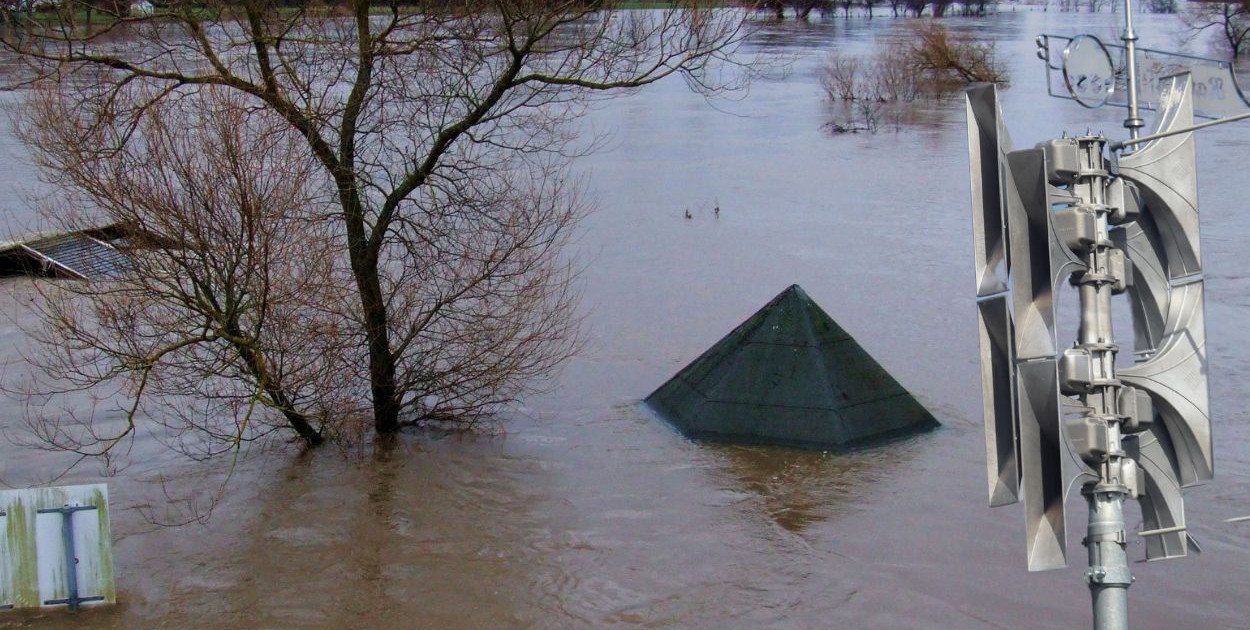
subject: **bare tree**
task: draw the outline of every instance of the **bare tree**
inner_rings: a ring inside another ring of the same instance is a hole
[[[863,83],[865,73],[864,62],[860,57],[845,54],[835,49],[829,56],[823,68],[821,76],[821,82],[828,96],[832,100],[849,101],[867,97]]]
[[[756,12],[771,12],[776,20],[783,20],[785,17],[785,12],[788,4],[782,0],[761,0],[754,5]]]
[[[945,17],[949,8],[954,4],[954,0],[931,0],[930,4],[931,6],[933,16],[937,18]]]
[[[1191,39],[1206,31],[1215,31],[1219,33],[1221,43],[1231,58],[1236,59],[1246,50],[1246,41],[1250,31],[1250,0],[1240,2],[1229,3],[1217,2],[1190,2],[1181,14],[1181,18],[1189,29]]]
[[[995,55],[995,50],[992,42],[979,41],[967,34],[953,34],[937,22],[914,28],[914,36],[909,48],[909,56],[918,71],[925,76],[929,84],[924,91],[940,96],[948,90],[976,82],[988,82],[1003,83],[1007,82],[1007,72]]]
[[[221,87],[208,86],[153,105],[135,126],[85,125],[99,120],[72,109],[75,102],[64,90],[40,89],[27,95],[18,135],[29,144],[50,185],[64,192],[47,199],[43,215],[55,227],[70,231],[110,224],[124,232],[125,261],[106,282],[43,282],[33,307],[43,315],[30,333],[41,345],[29,358],[44,374],[26,393],[45,395],[82,391],[125,391],[124,424],[96,423],[94,414],[32,413],[29,418],[36,435],[50,445],[88,455],[104,455],[133,431],[141,404],[179,434],[189,429],[212,439],[180,442],[196,455],[209,455],[288,427],[308,444],[319,444],[350,414],[350,387],[335,372],[359,354],[339,330],[342,317],[327,305],[343,302],[342,273],[334,270],[334,232],[323,218],[329,191],[298,135],[278,122],[272,112],[248,108]],[[118,99],[151,98],[147,94],[117,92]]]
[[[997,0],[968,0],[963,5],[965,15],[984,17],[989,13],[990,8],[997,6]]]
[[[882,118],[892,114],[896,124],[903,119],[901,115],[908,104],[921,98],[938,99],[970,83],[981,81],[1006,82],[1007,78],[992,45],[976,41],[966,36],[953,35],[937,22],[911,29],[911,36],[893,46],[883,46],[871,59],[835,52],[829,55],[820,78],[828,98],[841,107],[827,127],[835,132],[874,131]]]
[[[939,98],[970,83],[983,81],[1005,83],[1007,76],[993,46],[966,36],[952,34],[937,22],[910,29],[911,36],[896,46],[884,46],[870,60],[837,52],[830,53],[820,80],[830,100],[843,101],[911,102],[920,97]]]
[[[743,14],[690,3],[659,11],[615,11],[610,4],[567,0],[472,0],[411,6],[363,0],[287,7],[265,0],[232,3],[173,0],[150,16],[121,16],[94,26],[76,23],[75,2],[66,2],[59,21],[22,21],[4,36],[2,45],[30,64],[32,82],[58,94],[69,127],[108,129],[107,142],[88,149],[106,153],[125,149],[142,136],[142,125],[165,105],[210,86],[236,94],[243,108],[265,112],[265,122],[299,139],[300,164],[311,163],[331,194],[310,208],[309,224],[332,218],[336,240],[329,260],[342,261],[351,300],[331,302],[340,318],[333,340],[345,335],[356,343],[363,369],[340,365],[350,390],[366,390],[375,432],[394,433],[402,423],[434,419],[472,419],[522,394],[577,347],[569,264],[558,253],[584,205],[567,175],[567,160],[585,148],[570,125],[592,99],[675,75],[708,94],[730,86],[731,51],[743,35]]]
[[[814,10],[823,18],[834,10],[834,0],[763,0],[752,5],[756,11],[768,11],[773,13],[776,19],[780,20],[785,18],[786,10],[789,9],[793,10],[795,18],[799,20],[808,20]],[[846,8],[851,4],[850,0],[839,0]]]

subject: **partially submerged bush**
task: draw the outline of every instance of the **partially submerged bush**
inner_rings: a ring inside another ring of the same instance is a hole
[[[830,100],[842,103],[849,120],[830,123],[835,131],[873,130],[887,107],[895,108],[918,99],[938,99],[956,93],[968,84],[980,82],[1007,83],[1006,68],[996,59],[993,42],[978,42],[969,35],[951,33],[941,24],[931,23],[912,30],[908,41],[899,46],[885,46],[872,58],[848,55],[835,51],[830,55],[821,78],[823,86]]]
[[[835,101],[911,102],[920,95],[922,87],[929,85],[909,51],[891,48],[882,51],[870,59],[857,56],[844,55],[836,51],[829,56],[822,78],[822,83],[829,98]]]
[[[952,34],[944,27],[936,23],[914,29],[914,38],[907,55],[922,76],[932,83],[927,90],[939,96],[952,88],[961,88],[968,84],[980,82],[1007,83],[1007,71],[995,58],[993,42],[977,41],[969,34]]]

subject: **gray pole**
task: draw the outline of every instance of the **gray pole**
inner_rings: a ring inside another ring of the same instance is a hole
[[[1082,490],[1089,504],[1089,528],[1084,544],[1088,549],[1089,565],[1085,575],[1091,592],[1095,630],[1127,630],[1127,590],[1132,581],[1127,561],[1123,503],[1129,492],[1125,482],[1125,454],[1121,441],[1121,424],[1125,417],[1120,414],[1118,397],[1122,386],[1115,373],[1116,347],[1112,330],[1111,297],[1119,279],[1114,262],[1120,254],[1111,243],[1108,233],[1108,215],[1112,209],[1106,205],[1107,170],[1103,155],[1106,139],[1088,136],[1076,139],[1079,148],[1080,170],[1073,187],[1085,207],[1095,214],[1095,235],[1085,252],[1087,269],[1078,279],[1081,311],[1079,338],[1075,351],[1089,356],[1089,381],[1080,397],[1086,411],[1082,423],[1096,428],[1098,446],[1096,467],[1101,479],[1085,486]]]
[[[1125,28],[1121,38],[1125,46],[1127,95],[1129,112],[1124,124],[1133,140],[1138,137],[1139,129],[1144,126],[1144,121],[1139,117],[1135,44],[1138,39],[1133,29],[1132,20],[1132,0],[1124,0],[1124,8]]]
[[[1085,541],[1088,550],[1090,566],[1086,573],[1091,593],[1095,630],[1128,630],[1128,589],[1132,582],[1125,547],[1122,490],[1103,491],[1099,489],[1100,484],[1093,486],[1087,486],[1083,491],[1089,503],[1090,511],[1088,535]]]

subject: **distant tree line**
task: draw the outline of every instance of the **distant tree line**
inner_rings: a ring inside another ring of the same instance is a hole
[[[807,19],[814,13],[821,17],[836,15],[840,12],[843,17],[850,17],[853,10],[871,18],[877,8],[889,7],[892,17],[912,16],[917,17],[927,14],[937,17],[943,17],[951,15],[980,16],[986,15],[997,4],[997,0],[968,0],[964,3],[953,0],[762,0],[755,5],[756,11],[773,13],[777,19],[785,19],[789,14],[801,20]]]
[[[799,19],[807,19],[814,13],[821,17],[835,16],[850,17],[853,12],[870,17],[879,9],[888,7],[893,17],[930,15],[934,17],[944,17],[953,15],[970,16],[984,16],[998,6],[998,0],[967,0],[962,2],[955,0],[760,0],[753,5],[757,11],[773,13],[779,20],[791,15]],[[1119,10],[1123,0],[1045,0],[1039,4],[1044,10],[1054,9],[1063,12],[1100,12],[1108,10],[1115,12]],[[1180,12],[1181,0],[1138,0],[1137,7],[1141,12],[1170,14]],[[1248,4],[1244,2],[1225,3],[1211,2],[1192,3],[1199,6],[1228,4],[1232,7]],[[1236,13],[1235,7],[1222,12]]]
[[[1108,10],[1113,13],[1120,11],[1123,0],[1047,0],[1043,4],[1043,10],[1047,10],[1052,6],[1060,12],[1079,12],[1083,11],[1093,13]],[[1146,13],[1161,13],[1166,14],[1177,13],[1181,4],[1181,0],[1138,0],[1136,6],[1138,11]]]

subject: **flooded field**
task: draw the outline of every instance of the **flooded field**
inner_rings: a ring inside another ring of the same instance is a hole
[[[242,457],[208,521],[167,528],[149,522],[187,516],[166,510],[167,496],[196,498],[203,509],[229,463],[191,463],[163,449],[157,436],[143,435],[110,483],[119,606],[82,612],[0,613],[0,628],[619,628],[1043,629],[1087,627],[1090,606],[1083,578],[1085,506],[1078,496],[1069,502],[1069,569],[1027,574],[1022,508],[986,508],[964,109],[958,98],[926,108],[924,124],[840,137],[825,131],[831,112],[817,81],[819,66],[832,48],[867,51],[907,21],[857,18],[768,26],[751,45],[793,65],[786,76],[759,81],[742,100],[709,103],[672,81],[598,107],[585,121],[587,129],[611,133],[608,148],[578,163],[600,205],[575,246],[582,261],[590,344],[546,392],[512,413],[493,435],[406,435],[392,444],[302,455],[281,449]],[[945,427],[931,434],[852,455],[689,442],[638,404],[643,397],[784,288],[796,282],[931,410]],[[1198,150],[1216,479],[1185,494],[1191,530],[1206,552],[1183,560],[1135,565],[1130,607],[1134,629],[1245,628],[1250,583],[1250,524],[1225,524],[1223,519],[1250,514],[1250,410],[1250,214],[1245,212],[1250,124],[1200,133]],[[1004,12],[983,20],[951,19],[946,24],[993,38],[1010,66],[1013,84],[1003,95],[1003,110],[1017,147],[1090,128],[1120,138],[1123,109],[1090,110],[1045,95],[1042,64],[1034,56],[1034,35],[1090,32],[1111,41],[1119,30],[1112,15]],[[9,191],[18,186],[39,190],[11,137],[1,138],[6,231],[27,231],[36,221]],[[43,481],[67,460],[0,441],[0,479],[15,487]],[[20,371],[22,280],[5,280],[0,338],[6,371]],[[1174,49],[1175,17],[1142,16],[1143,45]],[[20,402],[5,401],[0,416],[7,437],[20,437]],[[101,470],[85,465],[59,483],[98,481]],[[1142,559],[1145,546],[1134,537],[1129,557]]]

